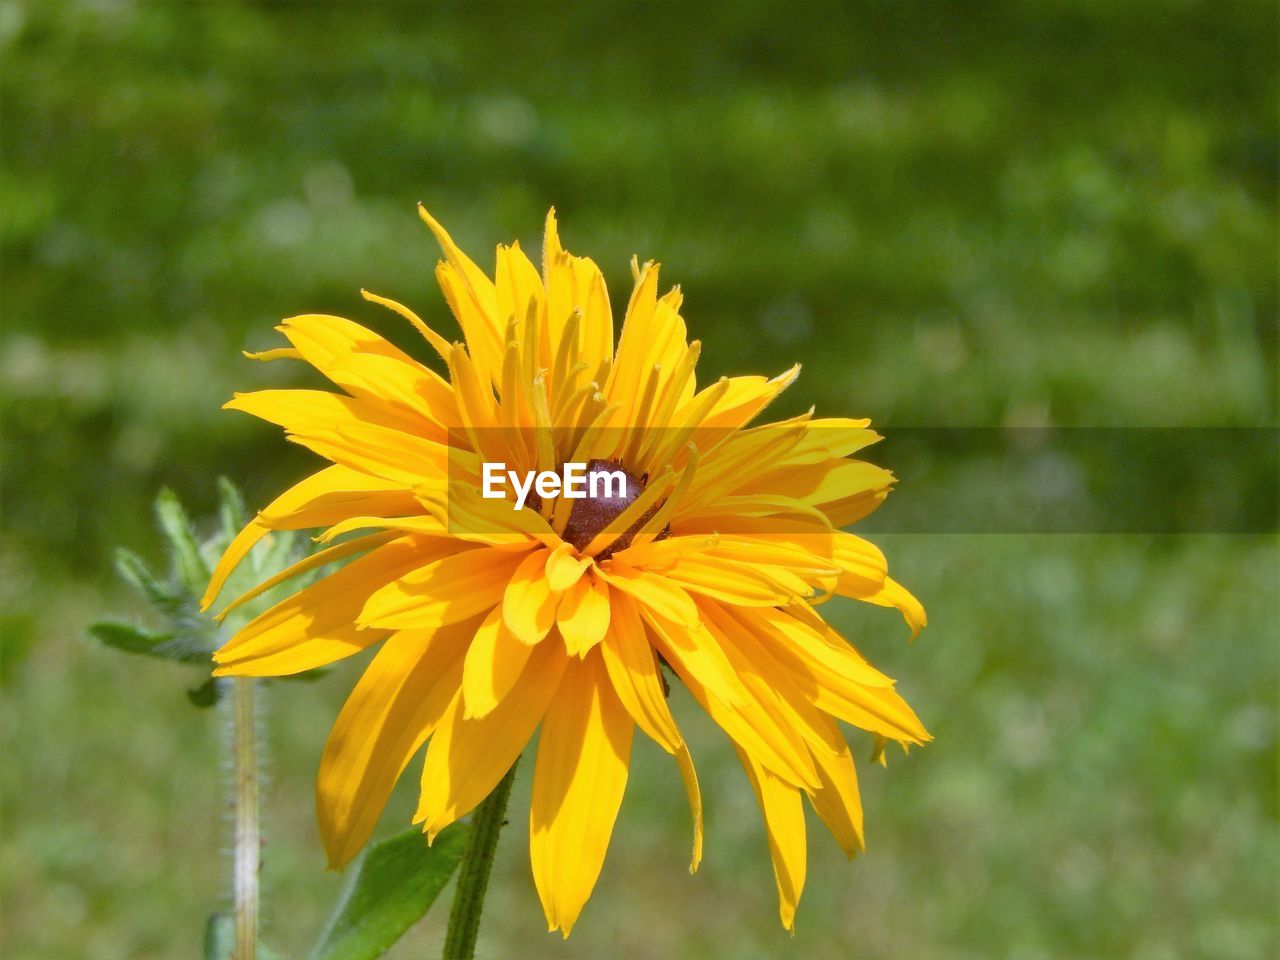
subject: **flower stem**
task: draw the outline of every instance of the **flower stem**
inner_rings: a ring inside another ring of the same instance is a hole
[[[258,929],[260,842],[257,740],[257,722],[255,714],[256,679],[241,677],[232,680],[233,757],[234,773],[234,815],[235,821],[233,878],[235,926],[235,960],[255,960]]]
[[[470,839],[461,864],[443,950],[444,960],[473,960],[478,929],[499,833],[505,822],[505,813],[518,763],[518,759],[488,797],[478,807],[472,819]]]

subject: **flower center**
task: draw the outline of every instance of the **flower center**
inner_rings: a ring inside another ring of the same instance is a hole
[[[615,461],[596,459],[587,463],[587,496],[574,501],[561,538],[579,550],[583,549],[600,533],[605,530],[645,489],[644,478],[637,478]],[[656,512],[662,504],[656,502],[648,511],[596,556],[596,560],[605,560],[614,553],[625,549],[639,530]],[[604,482],[592,483],[593,476],[621,472],[625,477],[624,489],[619,492],[615,486]],[[591,496],[591,490],[598,490],[600,496]]]

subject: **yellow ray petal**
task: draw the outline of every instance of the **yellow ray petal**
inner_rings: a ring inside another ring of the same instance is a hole
[[[381,305],[409,321],[428,343],[442,360],[446,361],[450,346],[447,340],[432,329],[414,312],[399,302],[380,296],[362,288],[360,292],[364,299]]]
[[[598,267],[590,260],[575,260],[575,270],[586,272],[589,276],[584,321],[581,332],[582,340],[581,354],[589,362],[598,364],[611,362],[613,354],[613,320],[605,281]]]
[[[420,204],[419,215],[433,232],[447,259],[437,267],[436,275],[448,302],[466,337],[470,353],[485,384],[499,382],[503,348],[503,335],[507,319],[498,315],[496,290],[493,283],[476,264],[459,249],[447,232]]]
[[[795,711],[786,709],[769,687],[767,678],[751,675],[745,668],[743,658],[718,629],[709,621],[704,629],[704,646],[714,646],[734,670],[743,669],[734,676],[746,693],[745,701],[736,705],[727,704],[688,670],[683,662],[667,658],[694,697],[712,718],[739,746],[791,784],[815,789],[819,783],[806,740],[795,723]]]
[[[421,418],[438,428],[452,422],[456,414],[450,386],[436,374],[384,339],[361,325],[339,317],[324,315],[303,315],[286,319],[278,329],[287,337],[304,359],[339,386],[357,397],[389,405],[413,418]]]
[[[301,353],[295,349],[283,347],[261,351],[242,351],[242,355],[249,359],[266,362],[282,359],[303,359]]]
[[[318,543],[329,543],[334,539],[354,531],[371,529],[416,534],[426,537],[448,538],[449,534],[445,526],[435,517],[430,515],[402,517],[374,517],[357,515],[346,518],[327,528],[313,539]]]
[[[401,632],[390,637],[366,668],[334,724],[321,758],[316,786],[317,814],[330,868],[339,868],[353,858],[368,840],[397,779],[442,716],[457,690],[468,639],[475,623],[454,625],[436,632],[418,631]]]
[[[867,676],[850,659],[862,661],[845,643],[843,651],[833,643],[815,643],[813,630],[796,629],[786,623],[798,619],[804,611],[801,605],[787,611],[755,610],[748,616],[741,616],[732,608],[724,609],[748,630],[757,630],[775,658],[816,707],[858,727],[906,743],[924,743],[932,738],[907,703],[890,685],[864,683],[854,677]],[[811,611],[806,616],[821,624],[820,619]],[[839,636],[830,631],[832,638]]]
[[[657,302],[657,288],[659,269],[656,264],[648,263],[640,271],[628,305],[621,332],[615,361],[604,391],[610,403],[621,405],[620,421],[625,427],[636,424],[634,407],[643,388],[643,380],[652,364],[645,340]]]
[[[686,744],[682,743],[676,753],[677,760],[689,803],[693,828],[693,843],[689,870],[691,874],[696,873],[702,859],[703,847],[703,822],[701,793],[691,754]]]
[[[557,613],[557,626],[570,655],[583,656],[604,637],[610,622],[610,606],[609,591],[606,582],[590,573],[576,582],[561,599]]]
[[[320,391],[300,390],[265,390],[236,396],[223,407],[243,411],[285,427],[290,439],[335,462],[359,471],[402,483],[407,486],[426,478],[445,476],[448,469],[449,446],[405,431],[403,422],[388,417],[366,402]]]
[[[722,558],[685,555],[663,573],[665,577],[689,591],[739,605],[773,607],[785,605],[797,596],[809,596],[814,592],[803,582],[798,580],[785,588],[769,576],[762,565],[752,565]]]
[[[696,626],[699,622],[697,609],[687,592],[674,583],[648,571],[635,569],[622,564],[614,557],[597,566],[597,571],[611,586],[635,598],[643,606],[669,620],[689,626]]]
[[[528,742],[556,692],[561,676],[569,659],[559,644],[538,644],[510,693],[485,717],[466,719],[460,690],[430,740],[422,776],[420,802],[413,822],[422,824],[429,839],[480,803],[512,766]]]
[[[387,543],[399,535],[395,532],[386,532],[356,538],[319,551],[293,564],[271,577],[261,582],[251,590],[238,597],[219,612],[214,619],[221,622],[229,613],[287,581],[308,572]]]
[[[485,547],[473,547],[461,541],[446,541],[452,543],[455,553],[432,561],[402,575],[370,595],[357,617],[360,625],[391,629],[431,629],[468,618],[487,610],[500,601],[507,580],[524,555]]]
[[[872,666],[854,648],[812,611],[806,612],[803,606],[797,605],[786,612],[774,610],[754,610],[747,613],[725,608],[726,613],[734,617],[744,628],[756,632],[773,652],[783,651],[791,653],[823,675],[833,674],[855,684],[868,687],[891,687],[894,680]]]
[[[509,629],[525,644],[537,644],[544,638],[554,624],[559,595],[552,592],[545,574],[548,554],[547,550],[536,550],[523,558],[504,585],[502,607],[504,620]]]
[[[593,651],[584,660],[568,664],[542,726],[530,805],[530,851],[534,880],[551,930],[560,929],[567,938],[597,881],[625,789],[634,725],[609,683],[599,653]]]
[[[729,378],[730,388],[704,418],[702,425],[705,430],[710,431],[717,429],[736,429],[748,423],[767,407],[769,403],[798,377],[800,369],[798,364],[771,380],[758,376],[735,377]],[[696,395],[689,402],[696,401]]]
[[[810,794],[810,800],[815,810],[834,836],[847,856],[851,858],[866,848],[863,833],[863,814],[855,764],[851,753],[847,746],[834,757],[820,751],[813,754],[822,787]],[[824,717],[832,736],[839,739],[840,734],[834,721]]]
[[[570,544],[563,542],[553,548],[547,558],[546,571],[547,580],[552,591],[561,592],[567,590],[580,580],[585,570],[592,564],[590,558],[579,556]]]
[[[891,472],[880,466],[863,461],[843,459],[795,466],[782,466],[755,476],[739,489],[742,494],[761,493],[784,494],[814,505],[837,501],[865,492],[883,490],[892,485],[895,478]]]
[[[741,749],[737,747],[739,756],[758,799],[764,818],[779,896],[779,914],[783,926],[794,934],[794,917],[805,881],[807,854],[803,806],[799,792],[757,763]]]
[[[463,677],[463,693],[464,715],[468,719],[482,717],[490,713],[510,691],[520,676],[534,648],[519,641],[504,624],[500,607],[495,606],[478,628],[467,652]]]
[[[751,703],[751,697],[713,636],[708,632],[700,620],[692,627],[662,617],[649,608],[641,606],[640,611],[643,621],[651,628],[655,645],[672,667],[691,675],[729,706],[742,706]]]
[[[826,516],[834,527],[844,527],[853,524],[869,515],[879,508],[887,498],[892,487],[886,486],[878,489],[866,490],[815,505]]]
[[[385,545],[356,560],[322,580],[287,598],[252,620],[213,655],[218,667],[214,675],[269,676],[298,672],[328,663],[362,650],[385,636],[384,631],[359,629],[355,620],[365,598],[373,591],[421,563],[425,551],[439,548],[408,536]]]
[[[201,603],[201,610],[208,609],[235,568],[256,544],[273,529],[298,529],[336,522],[355,511],[385,516],[413,512],[415,508],[412,497],[396,484],[336,464],[313,474],[281,494],[237,535],[219,560]]]
[[[863,596],[878,592],[883,588],[887,571],[887,563],[883,554],[875,545],[850,533],[839,531],[834,534],[834,546],[833,559],[842,569],[835,591],[844,596]]]
[[[682,739],[667,705],[661,676],[655,653],[646,636],[639,612],[633,600],[621,591],[613,591],[610,595],[611,613],[610,628],[601,644],[603,660],[620,701],[644,732],[670,753],[674,754],[681,748]]]
[[[877,592],[866,595],[860,595],[856,598],[877,605],[896,608],[901,612],[912,633],[912,640],[916,637],[921,629],[927,625],[927,616],[921,603],[899,583],[886,576],[882,588]]]
[[[465,540],[513,550],[531,549],[540,543],[549,548],[558,547],[563,543],[542,517],[532,509],[515,509],[512,501],[483,498],[476,486],[464,481],[450,481],[446,486],[428,483],[415,486],[414,492],[420,503],[447,528],[451,535]]]
[[[282,427],[289,433],[307,435],[333,430],[337,424],[367,424],[405,433],[411,436],[432,428],[424,419],[403,413],[379,401],[357,398],[322,390],[300,389],[266,389],[257,391],[234,393],[232,399],[224,404],[223,408],[247,413]]]
[[[708,630],[712,632],[729,661],[769,720],[783,735],[792,734],[803,740],[807,747],[796,743],[796,752],[802,754],[805,748],[812,754],[833,757],[846,747],[842,738],[832,735],[823,713],[815,708],[763,644],[749,632],[739,628],[733,620],[723,614],[722,606],[710,600],[700,604]],[[810,773],[807,763],[803,772]]]
[[[513,318],[517,321],[523,320],[531,300],[541,300],[544,294],[542,280],[537,270],[523,251],[518,242],[513,242],[510,246],[500,245],[497,249],[495,275],[495,291],[498,316],[505,324]]]
[[[834,458],[844,458],[883,439],[879,434],[869,428],[870,419],[832,418],[819,418],[810,420],[802,438],[787,455],[787,462],[795,464],[817,462]]]

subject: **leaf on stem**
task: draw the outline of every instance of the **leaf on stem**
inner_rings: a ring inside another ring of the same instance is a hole
[[[225,913],[215,913],[210,916],[206,926],[203,949],[203,960],[234,960],[235,940],[235,924],[233,915]],[[269,946],[259,941],[257,945],[256,960],[284,960],[283,955]]]
[[[356,875],[338,905],[320,944],[311,955],[311,960],[370,960],[379,956],[425,914],[456,870],[466,848],[469,825],[457,823],[442,831],[430,847],[421,831],[412,829],[372,846],[358,862]]]

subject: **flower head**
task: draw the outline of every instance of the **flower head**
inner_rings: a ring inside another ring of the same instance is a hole
[[[785,926],[791,929],[805,874],[804,797],[850,856],[862,848],[862,817],[854,761],[836,721],[844,720],[883,743],[922,744],[930,737],[892,683],[822,620],[816,604],[835,594],[899,609],[915,633],[925,622],[923,608],[887,574],[878,548],[841,528],[876,509],[891,488],[890,472],[850,456],[879,438],[864,420],[800,417],[762,426],[748,426],[799,372],[696,383],[699,342],[688,343],[679,288],[658,296],[658,265],[632,263],[635,281],[615,347],[613,312],[600,269],[561,248],[554,213],[548,214],[541,272],[515,244],[499,247],[492,280],[420,209],[445,253],[435,272],[463,338],[450,343],[400,303],[365,293],[412,323],[448,369],[448,380],[363,326],[334,316],[291,317],[278,328],[291,344],[254,357],[304,359],[343,391],[288,389],[239,394],[226,405],[270,421],[332,464],[301,481],[262,510],[227,549],[208,588],[206,608],[250,549],[270,531],[319,528],[325,548],[261,585],[234,606],[302,573],[350,561],[253,619],[215,654],[218,675],[277,676],[309,670],[382,643],[336,721],[321,761],[317,787],[319,820],[331,865],[343,865],[365,844],[398,776],[427,742],[416,821],[432,837],[482,802],[541,728],[532,788],[529,843],[534,878],[550,928],[569,933],[596,882],[625,787],[635,727],[677,760],[694,819],[693,870],[701,857],[701,800],[692,758],[667,704],[667,669],[731,739],[763,810]]]

